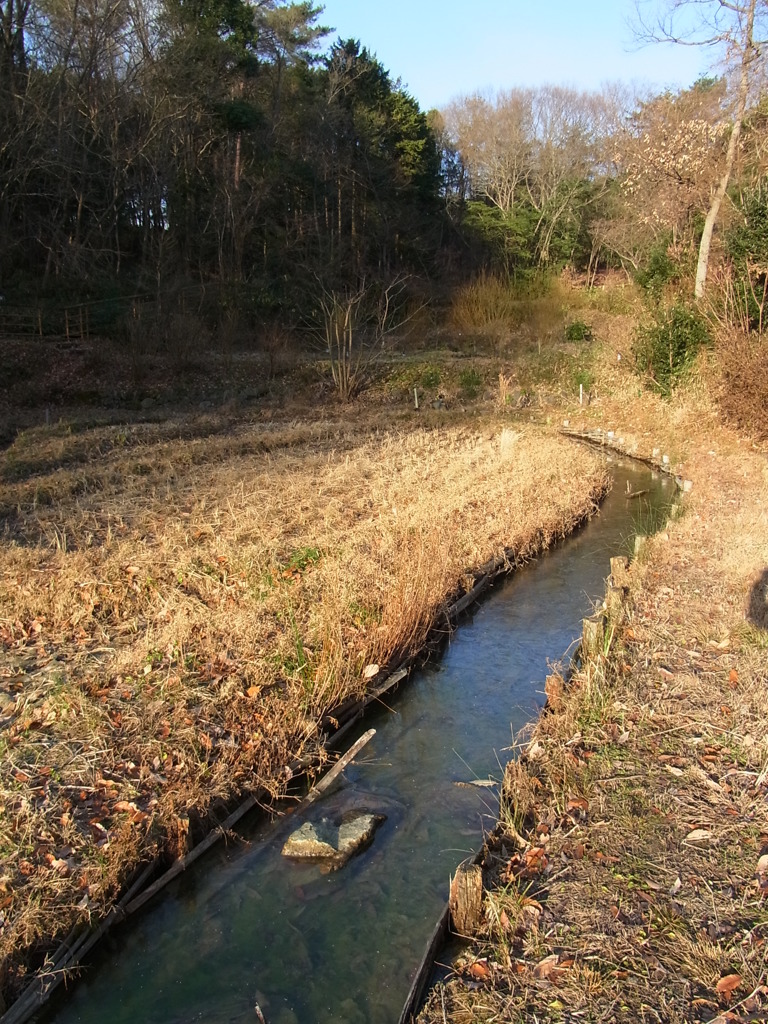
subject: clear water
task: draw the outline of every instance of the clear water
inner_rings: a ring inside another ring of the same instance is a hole
[[[447,896],[449,876],[458,862],[481,846],[483,829],[493,825],[498,804],[495,790],[459,787],[455,783],[501,776],[513,737],[542,708],[549,659],[561,658],[580,632],[581,619],[603,593],[611,555],[627,553],[635,532],[649,533],[665,519],[675,486],[669,479],[614,462],[614,486],[599,515],[573,538],[495,587],[491,596],[458,628],[439,663],[418,672],[390,700],[367,716],[359,731],[375,726],[377,734],[332,793],[310,810],[310,818],[359,807],[388,815],[370,848],[336,873],[288,861],[279,854],[287,833],[300,823],[290,815],[275,827],[256,819],[241,831],[242,840],[213,850],[128,924],[114,929],[72,991],[60,996],[41,1019],[58,1024],[157,1024],[254,1022],[257,1002],[269,1024],[386,1024],[398,1020],[416,967]],[[629,501],[624,497],[628,480],[633,490],[649,488],[646,499]]]

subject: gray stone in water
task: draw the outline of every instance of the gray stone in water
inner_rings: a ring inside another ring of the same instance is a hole
[[[377,828],[386,818],[382,815],[367,813],[362,813],[336,824],[332,820],[324,818],[317,822],[306,822],[287,839],[282,851],[283,856],[299,859],[319,859],[333,862],[334,866],[339,867],[371,841]]]

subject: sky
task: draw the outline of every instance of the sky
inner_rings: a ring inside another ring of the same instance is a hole
[[[417,0],[325,0],[321,23],[336,29],[330,40],[354,37],[375,54],[396,81],[398,77],[424,110],[443,107],[454,97],[480,90],[559,83],[594,90],[611,81],[674,88],[688,86],[707,70],[706,56],[697,48],[662,45],[636,47],[629,24],[634,8],[632,0]]]

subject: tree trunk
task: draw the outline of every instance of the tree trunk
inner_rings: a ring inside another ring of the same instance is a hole
[[[695,298],[699,299],[703,296],[705,289],[712,236],[716,220],[729,183],[734,164],[749,92],[749,77],[750,67],[757,56],[753,40],[755,12],[757,0],[750,0],[747,16],[741,62],[741,71],[736,115],[728,146],[724,173],[715,191],[705,222],[700,245],[695,284]]]

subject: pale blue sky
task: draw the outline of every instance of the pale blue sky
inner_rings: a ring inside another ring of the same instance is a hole
[[[555,83],[594,89],[609,81],[635,82],[663,87],[689,86],[706,68],[706,55],[696,49],[670,46],[652,46],[636,51],[627,22],[633,11],[632,0],[327,0],[326,0],[322,23],[335,27],[334,36],[354,37],[374,52],[395,80],[399,77],[424,109],[443,106],[453,97],[480,89]]]

